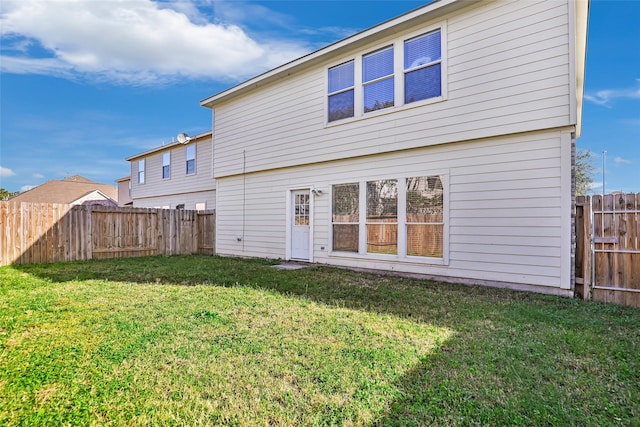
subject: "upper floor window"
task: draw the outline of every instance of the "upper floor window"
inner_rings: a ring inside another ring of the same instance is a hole
[[[364,113],[394,106],[394,51],[392,46],[391,46],[375,52],[365,55],[362,60],[364,108]]]
[[[328,74],[328,118],[329,122],[354,116],[354,62],[353,60],[346,63],[330,68]]]
[[[328,69],[328,110],[327,121],[331,122],[342,119],[362,116],[374,111],[400,106],[424,100],[439,100],[446,97],[446,76],[442,74],[445,69],[442,53],[446,44],[444,27],[428,32],[395,40],[392,44],[356,57],[349,61]]]
[[[409,103],[421,100],[441,96],[441,64],[442,60],[441,51],[441,31],[437,30],[414,38],[404,41],[404,77],[405,103]]]
[[[194,145],[188,145],[186,148],[186,173],[187,175],[196,173],[196,146]]]
[[[162,160],[163,163],[162,166],[162,179],[166,179],[170,178],[170,152],[163,153]]]
[[[145,160],[143,159],[138,161],[138,183],[142,185],[145,181]]]

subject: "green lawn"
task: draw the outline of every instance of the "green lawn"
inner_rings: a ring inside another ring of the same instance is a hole
[[[75,425],[480,425],[574,425],[581,426],[640,425],[640,310],[541,295],[352,272],[334,268],[314,267],[291,271],[274,269],[268,261],[196,256],[192,257],[156,257],[8,267],[0,267],[0,426]]]

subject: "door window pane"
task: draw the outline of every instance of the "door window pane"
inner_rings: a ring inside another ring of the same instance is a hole
[[[145,181],[145,160],[139,160],[138,165],[138,183],[143,184]]]
[[[294,210],[295,208],[294,225],[305,226],[309,225],[309,194],[295,194],[295,203]]]

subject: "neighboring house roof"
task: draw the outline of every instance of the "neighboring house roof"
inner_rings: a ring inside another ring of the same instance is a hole
[[[177,141],[172,141],[171,143],[154,148],[141,153],[135,154],[124,159],[127,161],[132,161],[138,158],[144,157],[154,153],[172,149],[178,146],[182,145],[186,145],[192,142],[208,137],[212,136],[212,132],[211,130],[203,132],[194,136],[189,137],[183,144]],[[123,180],[124,178],[119,179]]]
[[[19,194],[9,199],[10,201],[15,202],[50,203],[55,203],[72,204],[81,200],[83,204],[93,200],[110,200],[117,204],[117,190],[114,186],[106,184],[99,184],[87,178],[77,175],[58,180],[51,180],[29,190]],[[86,197],[95,192],[90,199]]]

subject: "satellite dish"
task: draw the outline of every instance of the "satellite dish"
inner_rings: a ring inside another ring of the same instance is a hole
[[[184,144],[190,141],[191,138],[185,133],[180,133],[177,135],[177,139],[179,143]]]

